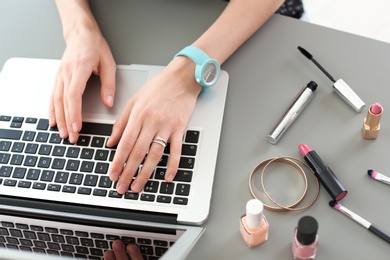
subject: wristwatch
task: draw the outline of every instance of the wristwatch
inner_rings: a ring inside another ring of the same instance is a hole
[[[204,88],[208,88],[214,85],[218,81],[220,74],[220,64],[215,60],[210,58],[205,52],[198,48],[194,46],[187,46],[174,56],[185,56],[191,59],[195,62],[196,66],[195,71],[195,80]]]

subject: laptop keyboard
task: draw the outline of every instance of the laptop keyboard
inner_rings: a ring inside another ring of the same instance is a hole
[[[116,192],[116,183],[110,180],[108,174],[110,163],[113,159],[115,154],[115,148],[107,148],[105,145],[113,125],[94,123],[84,123],[77,144],[72,144],[65,140],[61,139],[57,129],[50,128],[47,119],[41,119],[25,117],[15,117],[3,115],[0,118],[0,180],[1,194],[22,196],[33,198],[53,200],[82,203],[100,206],[110,206],[113,200],[130,200],[145,203],[170,204],[180,206],[188,205],[191,194],[191,184],[201,132],[199,129],[187,130],[183,140],[182,153],[177,174],[172,184],[165,182],[164,178],[169,155],[169,142],[162,157],[154,172],[141,193],[134,193],[130,190],[123,195]]]
[[[132,231],[130,227],[127,230],[74,224],[60,222],[5,216],[7,215],[0,215],[2,221],[0,223],[0,248],[12,249],[29,252],[36,254],[43,254],[81,259],[103,259],[104,252],[108,250],[112,250],[112,244],[114,240],[121,240],[125,245],[130,244],[137,244],[144,259],[158,259],[170,248],[181,234],[179,230],[170,231],[164,234],[161,229],[156,233],[150,231]]]

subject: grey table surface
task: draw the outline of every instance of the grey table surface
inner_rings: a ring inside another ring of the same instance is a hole
[[[316,259],[388,259],[390,252],[388,244],[356,223],[329,207],[330,197],[323,188],[313,206],[305,210],[289,212],[264,212],[270,224],[269,240],[261,246],[249,250],[242,240],[239,231],[239,218],[245,211],[245,202],[252,197],[248,188],[248,179],[251,171],[260,162],[272,157],[291,156],[302,159],[297,147],[302,142],[312,147],[332,169],[349,192],[340,203],[390,233],[389,217],[390,213],[390,187],[369,178],[366,170],[371,169],[390,175],[390,118],[386,109],[390,106],[390,45],[385,43],[281,16],[275,15],[228,60],[221,67],[230,74],[230,79],[209,218],[205,224],[206,231],[190,253],[187,259],[291,259],[291,244],[293,231],[299,218],[305,215],[315,216],[319,223],[319,246]],[[98,0],[90,3],[118,64],[147,64],[166,65],[176,52],[196,39],[217,17],[226,5],[225,1],[190,1],[168,0],[164,1],[124,0],[108,1]],[[60,59],[65,46],[62,36],[60,21],[53,1],[45,0],[24,1],[20,0],[1,0],[0,5],[0,66],[10,57],[27,57]],[[313,79],[319,86],[313,99],[305,110],[276,145],[266,142],[266,136],[300,89]],[[368,105],[362,113],[356,113],[332,91],[332,83],[311,62],[302,56],[297,49],[298,44],[306,49],[337,79],[342,77]],[[275,166],[267,184],[272,195],[288,200],[299,194],[302,187],[299,174],[282,175]],[[361,130],[368,106],[375,102],[381,103],[384,108],[379,136],[376,140],[363,140]],[[304,202],[308,202],[315,192],[314,182],[309,182],[309,193]]]

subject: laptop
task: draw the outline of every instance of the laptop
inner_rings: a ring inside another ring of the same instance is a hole
[[[165,183],[164,176],[166,163],[169,157],[169,149],[165,150],[163,156],[143,191],[136,193],[129,191],[122,196],[115,191],[115,184],[109,181],[107,173],[116,148],[108,148],[104,145],[111,132],[112,126],[130,96],[155,74],[165,67],[138,64],[118,65],[116,77],[117,88],[113,108],[107,110],[101,102],[99,81],[97,77],[91,77],[83,97],[83,126],[78,143],[74,145],[59,138],[57,130],[47,126],[48,102],[60,61],[48,59],[12,58],[6,62],[0,75],[0,88],[2,99],[0,108],[0,248],[13,248],[24,251],[84,258],[85,252],[92,253],[89,259],[100,259],[105,250],[110,250],[112,241],[120,239],[126,243],[136,243],[144,255],[152,252],[148,259],[163,258],[184,259],[205,229],[199,225],[206,221],[209,211],[219,143],[228,85],[228,74],[224,70],[216,85],[200,94],[183,139],[183,151],[177,175],[172,183]],[[72,242],[70,246],[61,244],[62,241]],[[0,258],[6,256],[0,250]],[[84,248],[92,244],[94,248]]]

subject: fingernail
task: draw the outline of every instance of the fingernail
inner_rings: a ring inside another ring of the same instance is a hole
[[[167,182],[172,182],[174,178],[174,175],[171,174],[167,176],[166,179]]]
[[[78,131],[78,127],[76,123],[73,123],[72,126],[74,132],[77,133]]]
[[[66,136],[66,132],[64,128],[60,128],[59,131],[59,135],[60,133],[61,138],[65,138]]]
[[[119,176],[120,175],[114,172],[112,172],[112,174],[111,172],[109,176],[111,181],[117,181]]]
[[[126,192],[128,189],[128,185],[126,185],[122,183],[118,185],[117,188],[118,193],[122,194]]]
[[[107,95],[106,100],[107,104],[111,107],[113,106],[113,96],[109,95]]]
[[[142,189],[140,184],[136,183],[135,182],[132,186],[131,190],[134,192],[140,192],[141,190]]]

